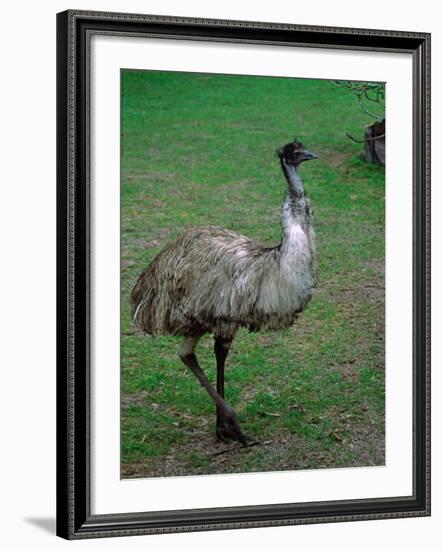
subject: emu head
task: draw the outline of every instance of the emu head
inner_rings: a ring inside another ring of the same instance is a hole
[[[280,159],[285,161],[286,164],[291,165],[297,167],[303,162],[309,160],[316,159],[317,156],[305,149],[304,145],[296,139],[294,141],[287,144],[279,149],[277,153]]]

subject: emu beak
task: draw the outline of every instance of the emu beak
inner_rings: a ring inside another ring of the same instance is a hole
[[[318,157],[314,154],[307,150],[304,150],[303,153],[303,161],[317,159]]]

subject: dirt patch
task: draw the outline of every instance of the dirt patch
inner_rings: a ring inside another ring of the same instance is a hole
[[[145,391],[129,394],[121,394],[121,405],[123,409],[129,408],[130,406],[134,405],[146,407],[148,402],[146,401],[148,393]]]
[[[380,466],[385,465],[385,436],[383,433],[379,433],[372,425],[363,425],[353,428],[351,439],[348,442],[352,450],[358,458],[358,464],[349,464],[349,466],[359,466],[363,465],[372,466]]]
[[[356,304],[362,302],[380,303],[384,301],[385,290],[383,285],[380,285],[367,283],[365,284],[359,284],[358,286],[347,288],[341,288],[337,294],[335,294],[334,301],[338,303]]]
[[[208,419],[203,419],[199,427],[193,431],[191,440],[172,446],[168,454],[159,461],[151,458],[128,464],[122,464],[122,478],[139,478],[232,473],[316,469],[335,467],[352,467],[379,466],[385,464],[385,447],[383,434],[379,434],[372,426],[358,426],[353,428],[350,438],[330,431],[329,437],[333,443],[326,452],[318,442],[308,443],[304,437],[287,432],[280,432],[270,439],[259,442],[256,446],[244,447],[235,442],[225,443],[217,441],[209,431],[210,427]],[[349,454],[356,455],[357,459],[348,458]]]
[[[176,177],[176,173],[172,173],[156,171],[150,170],[152,171],[145,171],[138,173],[132,173],[124,174],[122,179],[127,181],[144,179],[165,180]]]
[[[170,241],[171,239],[171,235],[169,230],[162,227],[158,227],[149,231],[149,239],[141,238],[130,239],[128,243],[128,247],[132,247],[136,249],[148,249],[158,247]],[[136,262],[133,262],[129,265],[132,265]]]
[[[122,260],[121,263],[121,268],[122,270],[126,270],[130,267],[134,266],[137,263],[132,259],[128,259],[126,260]]]
[[[333,150],[334,151],[321,151],[321,160],[334,169],[338,169],[343,167],[343,166],[347,167],[349,163],[349,159],[351,158],[352,154],[347,152],[341,152]]]
[[[383,302],[385,298],[385,265],[384,260],[372,259],[363,263],[366,265],[361,265],[361,270],[369,270],[373,273],[364,281],[356,281],[350,286],[341,287],[336,281],[331,280],[327,283],[328,288],[333,287],[336,289],[333,293],[328,292],[331,296],[333,301],[340,303],[349,303],[372,302],[374,303]],[[324,289],[314,289],[318,296],[324,295]],[[351,281],[356,277],[350,277]]]
[[[139,238],[132,241],[133,247],[134,245],[137,249],[138,248],[148,249],[157,247],[161,244],[159,240],[154,239],[149,241],[145,239],[141,238]]]

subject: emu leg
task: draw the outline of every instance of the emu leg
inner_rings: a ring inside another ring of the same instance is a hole
[[[229,432],[244,445],[248,445],[249,439],[242,431],[235,411],[228,405],[211,384],[204,372],[199,365],[194,350],[199,338],[187,338],[184,343],[179,353],[180,358],[186,366],[188,366],[208,393],[222,413],[224,422]]]
[[[225,361],[231,346],[232,340],[227,340],[219,337],[215,337],[215,343],[214,348],[217,366],[217,392],[224,400],[224,371]],[[217,405],[216,426],[216,434],[217,438],[225,442],[230,438],[235,438],[235,435],[230,432],[224,418],[222,410],[219,405]]]

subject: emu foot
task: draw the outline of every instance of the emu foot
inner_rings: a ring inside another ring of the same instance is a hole
[[[251,446],[256,445],[260,442],[254,440],[242,431],[238,420],[236,414],[233,409],[229,409],[228,412],[217,419],[216,432],[216,437],[220,440],[226,443],[230,440],[238,441],[244,446]]]

